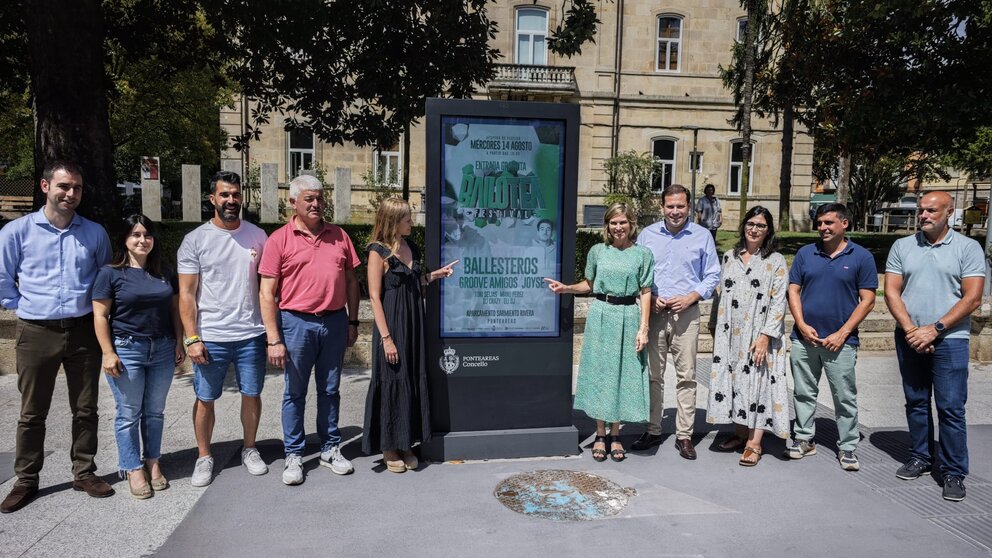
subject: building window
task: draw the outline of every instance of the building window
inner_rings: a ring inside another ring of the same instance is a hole
[[[735,141],[731,143],[731,153],[729,175],[728,193],[740,195],[740,185],[742,180],[743,158],[743,142],[739,141]],[[752,142],[750,153],[749,180],[748,194],[751,194],[753,190],[754,158],[755,144]]]
[[[390,186],[397,187],[401,184],[401,160],[399,147],[398,144],[391,147],[390,150],[375,150],[375,163],[374,167],[376,180],[382,184],[388,183]]]
[[[672,139],[663,138],[661,139],[656,139],[652,141],[652,154],[655,159],[660,161],[662,168],[662,172],[652,175],[652,188],[656,191],[660,191],[674,183],[676,156],[676,141]]]
[[[747,23],[747,17],[737,18],[736,36],[736,40],[741,43],[745,42],[745,38]]]
[[[682,25],[682,18],[674,16],[660,16],[658,20],[656,71],[678,72],[680,68]]]
[[[547,46],[546,41],[548,25],[548,11],[541,9],[528,8],[517,10],[516,15],[516,63],[526,65],[547,65]]]
[[[315,143],[315,139],[311,130],[306,128],[292,130],[288,132],[288,142],[289,146],[288,151],[289,160],[288,171],[288,179],[291,180],[302,173],[302,171],[314,168]]]

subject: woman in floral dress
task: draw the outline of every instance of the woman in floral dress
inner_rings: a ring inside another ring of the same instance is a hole
[[[608,444],[610,458],[619,462],[626,458],[626,452],[619,438],[620,422],[647,422],[649,418],[649,394],[646,355],[643,351],[648,341],[648,326],[654,261],[651,251],[633,243],[636,236],[636,215],[624,204],[614,204],[607,210],[604,220],[604,243],[595,245],[588,254],[584,281],[569,286],[546,277],[550,290],[558,294],[593,294],[595,298],[590,305],[587,317],[579,368],[574,406],[596,420],[597,432],[592,451],[593,458],[597,461],[606,460]],[[606,431],[606,423],[611,424],[609,438]]]
[[[755,466],[762,455],[761,442],[765,429],[786,440],[789,436],[788,388],[786,378],[786,357],[784,343],[784,319],[786,306],[787,270],[785,259],[777,252],[772,214],[765,207],[755,206],[746,213],[737,245],[723,256],[720,297],[714,302],[715,325],[712,317],[710,328],[714,333],[714,347],[707,418],[707,422],[718,424],[735,423],[735,435],[718,446],[721,450],[730,451],[745,448],[739,463],[743,466]]]

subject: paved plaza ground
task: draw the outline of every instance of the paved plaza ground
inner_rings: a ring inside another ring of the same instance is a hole
[[[70,489],[69,418],[64,381],[60,380],[48,425],[48,455],[39,498],[20,512],[0,516],[0,556],[170,557],[270,555],[375,556],[769,556],[992,556],[992,366],[972,363],[968,409],[971,475],[967,481],[968,499],[956,504],[943,501],[936,481],[929,476],[910,482],[897,480],[893,473],[907,454],[903,399],[894,355],[863,352],[858,361],[859,406],[864,435],[859,451],[863,469],[856,473],[841,471],[834,456],[835,433],[825,381],[821,382],[818,455],[793,462],[780,457],[784,442],[767,439],[765,457],[753,470],[737,466],[738,455],[712,452],[719,431],[706,423],[703,408],[697,413],[697,461],[680,459],[669,436],[661,446],[620,463],[594,463],[589,454],[593,422],[576,414],[583,452],[575,457],[424,465],[419,471],[399,475],[386,472],[378,458],[360,455],[360,437],[368,370],[348,370],[342,383],[342,423],[346,456],[354,460],[356,473],[342,478],[317,465],[317,444],[312,435],[305,462],[308,478],[302,486],[288,487],[281,484],[282,455],[279,407],[282,376],[270,373],[264,393],[260,449],[271,470],[267,476],[251,477],[240,464],[238,398],[232,385],[217,404],[218,417],[215,435],[216,480],[204,490],[189,485],[195,453],[190,411],[194,395],[190,376],[177,378],[166,410],[163,468],[173,487],[144,502],[130,498],[125,481],[117,480],[112,395],[105,385],[101,395],[99,471],[119,492],[101,501]],[[514,473],[556,468],[594,473],[637,492],[618,516],[596,521],[556,522],[518,514],[502,506],[492,495],[497,483]],[[15,376],[0,376],[0,493],[12,487],[14,439],[19,403]],[[698,406],[705,408],[709,355],[700,355]],[[665,433],[673,431],[674,389],[666,389]],[[642,430],[636,424],[623,431],[628,446]],[[308,428],[313,428],[314,395],[308,401]],[[671,370],[666,385],[675,386]]]

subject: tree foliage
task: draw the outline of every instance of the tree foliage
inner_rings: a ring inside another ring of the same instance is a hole
[[[246,0],[224,0],[222,9],[211,10],[207,17],[214,27],[230,30],[227,54],[233,63],[228,72],[244,94],[255,102],[248,131],[234,142],[239,147],[260,136],[260,126],[269,122],[274,114],[283,119],[286,129],[309,128],[323,141],[334,144],[349,142],[386,148],[395,144],[407,124],[424,115],[424,98],[440,96],[464,97],[491,77],[498,52],[488,46],[497,29],[488,18],[485,0],[420,0],[410,1],[326,2],[322,0],[272,0],[265,2]]]
[[[587,42],[593,42],[597,26],[601,23],[596,14],[595,6],[591,0],[571,0],[570,5],[554,31],[548,38],[548,48],[559,54],[570,58],[581,53],[582,46]]]
[[[664,172],[663,164],[649,153],[638,153],[633,150],[620,153],[606,160],[603,165],[608,177],[607,184],[604,191],[606,204],[624,203],[634,208],[637,215],[653,214],[657,211],[658,197],[652,188],[652,178]]]
[[[489,45],[497,29],[486,13],[491,0],[371,0],[356,2],[337,0],[134,0],[9,0],[0,7],[0,91],[29,94],[35,102],[40,91],[57,91],[60,72],[81,71],[66,61],[42,65],[49,70],[33,88],[27,88],[28,76],[37,80],[40,66],[29,67],[26,14],[65,14],[69,8],[87,10],[78,23],[94,23],[86,29],[101,30],[103,45],[53,40],[54,32],[37,43],[42,54],[70,53],[75,59],[105,59],[105,72],[87,70],[85,91],[107,98],[115,114],[115,138],[134,137],[129,153],[125,143],[105,147],[81,141],[60,119],[57,107],[39,117],[39,128],[53,133],[36,146],[35,172],[48,157],[77,156],[89,150],[84,162],[109,160],[115,149],[123,155],[116,172],[128,174],[134,153],[154,149],[164,156],[165,148],[141,144],[137,137],[175,142],[177,137],[195,136],[196,142],[175,157],[194,157],[210,149],[216,137],[212,131],[190,130],[191,121],[203,119],[203,113],[153,100],[155,83],[179,82],[162,87],[163,100],[171,95],[173,104],[195,99],[217,104],[211,88],[222,92],[230,83],[255,103],[246,134],[234,140],[241,149],[260,135],[260,127],[276,115],[285,129],[308,127],[325,142],[388,147],[423,114],[425,98],[439,96],[465,97],[490,79],[498,52]],[[590,0],[573,0],[564,25],[555,31],[555,51],[574,54],[596,32]],[[136,129],[142,113],[154,120],[157,114],[178,125],[170,130]],[[113,165],[103,166],[99,187],[113,189]]]
[[[973,136],[959,139],[947,155],[947,162],[955,168],[966,171],[973,178],[981,178],[992,177],[992,125],[977,129]]]
[[[823,0],[822,20],[823,37],[811,45],[809,63],[817,70],[811,75],[813,102],[807,114],[820,147],[835,153],[862,155],[866,157],[907,156],[912,153],[938,154],[946,152],[961,138],[973,137],[977,129],[992,122],[992,105],[986,101],[992,88],[992,73],[988,65],[992,35],[992,4],[984,0],[921,0],[910,4],[897,0]]]
[[[872,158],[867,157],[852,162],[848,205],[852,219],[851,228],[859,228],[865,225],[864,219],[878,211],[883,203],[897,200],[905,188],[905,182],[912,175],[906,160],[892,157]]]
[[[761,118],[770,118],[775,126],[782,124],[782,156],[779,186],[779,226],[781,230],[789,230],[791,194],[791,155],[793,151],[795,120],[808,124],[804,117],[806,110],[812,103],[810,76],[818,70],[811,53],[817,50],[812,46],[822,39],[823,31],[820,22],[821,13],[814,0],[782,0],[769,3],[767,11],[755,13],[753,18],[749,16],[748,25],[756,25],[757,35],[754,49],[753,114]],[[719,68],[724,84],[733,94],[737,110],[730,122],[740,128],[743,117],[744,73],[744,59],[746,52],[742,42],[733,46],[731,65]]]

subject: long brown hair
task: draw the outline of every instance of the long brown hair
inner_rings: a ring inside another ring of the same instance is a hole
[[[115,253],[111,266],[118,269],[128,267],[130,261],[126,243],[136,226],[141,224],[146,230],[146,234],[154,239],[152,249],[149,253],[143,269],[151,275],[159,278],[163,278],[163,267],[161,261],[161,252],[159,248],[159,237],[157,224],[142,214],[134,214],[124,219],[115,249]]]
[[[399,231],[399,224],[402,219],[411,214],[411,208],[406,201],[398,197],[390,197],[381,201],[377,210],[375,222],[369,244],[378,243],[390,249],[390,256],[395,256],[399,250],[401,238]]]

